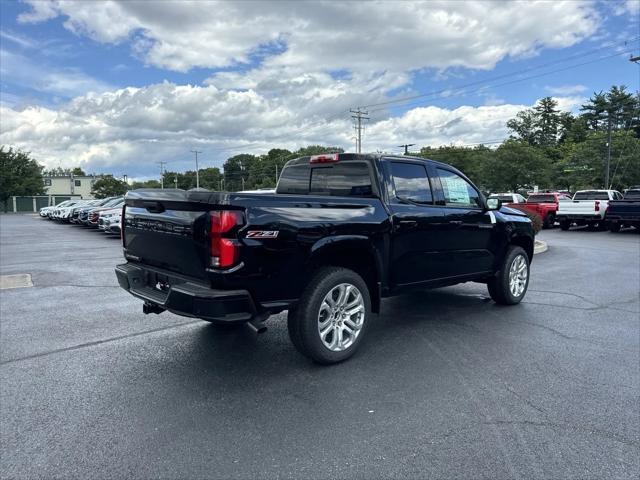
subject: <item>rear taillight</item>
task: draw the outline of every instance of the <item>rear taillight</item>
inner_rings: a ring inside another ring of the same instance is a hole
[[[595,211],[598,212],[600,211],[600,203],[599,201],[595,201]]]
[[[218,268],[226,268],[235,265],[239,259],[239,250],[240,244],[233,236],[238,226],[243,225],[243,217],[241,212],[237,211],[215,211],[210,213],[210,236],[211,266]]]
[[[314,155],[310,157],[310,164],[331,163],[335,163],[339,161],[339,154],[335,153],[337,154],[328,154]]]
[[[124,247],[125,247],[124,230],[124,225],[125,211],[126,205],[123,205],[120,221],[120,230],[121,242],[123,246]]]

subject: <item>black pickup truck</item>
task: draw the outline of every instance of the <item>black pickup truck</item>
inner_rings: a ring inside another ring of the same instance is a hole
[[[122,242],[127,263],[117,266],[116,271],[120,286],[144,301],[144,313],[172,312],[217,323],[246,322],[258,329],[270,315],[287,310],[290,339],[301,353],[320,363],[335,363],[350,357],[364,338],[373,312],[380,312],[381,299],[414,288],[433,288],[470,281],[487,283],[490,296],[499,304],[518,304],[524,296],[529,283],[529,266],[533,256],[534,234],[530,221],[523,213],[503,207],[498,199],[487,200],[463,174],[451,166],[421,158],[357,154],[325,154],[291,160],[284,167],[275,193],[227,193],[198,190],[137,190],[127,193],[123,214]]]
[[[605,217],[611,232],[619,232],[622,227],[633,226],[640,232],[640,186],[634,186],[626,191],[622,200],[611,200],[609,202]]]

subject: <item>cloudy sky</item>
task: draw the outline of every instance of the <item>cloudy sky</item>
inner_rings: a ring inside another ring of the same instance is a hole
[[[628,61],[630,53],[640,54],[640,0],[541,2],[456,1],[328,2],[247,1],[243,2],[99,1],[30,0],[23,2],[0,2],[0,143],[29,150],[46,166],[83,167],[86,171],[126,174],[131,178],[151,178],[157,174],[157,161],[165,160],[171,170],[193,169],[192,149],[202,150],[201,166],[219,166],[230,155],[241,152],[263,153],[274,146],[293,149],[310,144],[332,144],[354,151],[354,131],[348,109],[363,106],[370,112],[362,150],[398,152],[400,143],[425,145],[494,143],[506,138],[505,121],[547,94],[556,97],[563,109],[576,111],[587,97],[616,83],[640,89],[640,67]]]

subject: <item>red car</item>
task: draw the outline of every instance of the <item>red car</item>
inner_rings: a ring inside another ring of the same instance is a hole
[[[557,192],[549,192],[545,193],[531,193],[524,204],[518,204],[518,207],[537,214],[540,216],[543,222],[543,228],[553,228],[555,221],[556,213],[558,209],[558,202],[561,200],[571,200],[571,197],[565,194]]]

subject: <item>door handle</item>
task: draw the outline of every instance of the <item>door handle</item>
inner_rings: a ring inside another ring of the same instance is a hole
[[[461,226],[463,223],[463,221],[455,220],[451,220],[453,221],[449,221],[449,224],[457,226]]]

